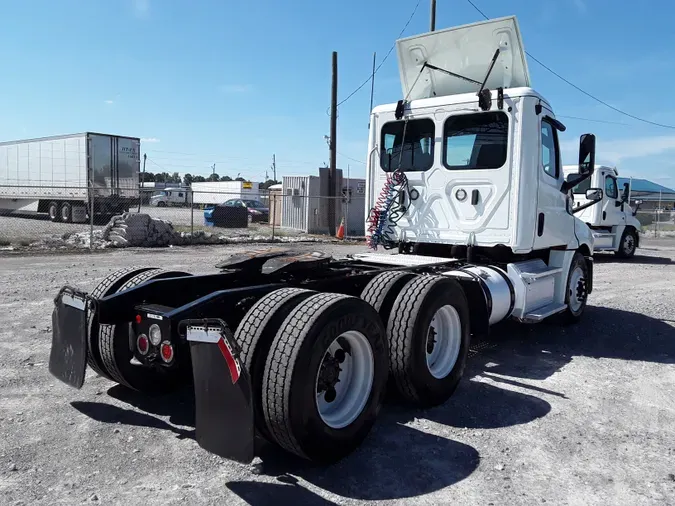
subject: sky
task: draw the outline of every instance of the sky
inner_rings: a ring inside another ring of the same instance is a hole
[[[312,0],[237,2],[230,0],[117,0],[113,1],[49,0],[0,0],[4,20],[0,38],[0,141],[91,131],[141,137],[148,170],[208,175],[214,162],[219,175],[243,176],[258,182],[271,175],[272,154],[276,155],[277,175],[310,174],[329,161],[328,147],[331,64],[331,51],[339,52],[338,98],[342,100],[369,76],[375,51],[378,65],[395,42],[418,0],[343,0],[329,3]],[[675,74],[675,32],[671,27],[675,4],[667,0],[650,0],[633,9],[611,0],[473,0],[490,17],[517,15],[526,51],[581,88],[620,109],[652,121],[675,125],[675,108],[668,94]],[[616,166],[622,176],[642,177],[675,188],[675,130],[647,125],[614,112],[566,84],[533,61],[528,60],[532,86],[545,96],[568,129],[563,135],[563,163],[575,164],[580,134],[597,134],[597,162]],[[338,166],[353,177],[364,177],[371,89],[369,84],[340,107],[337,138]],[[374,105],[393,102],[402,98],[395,50],[375,76]],[[479,21],[483,17],[465,0],[437,0],[437,29]],[[421,0],[403,37],[423,33],[429,29],[429,0]]]

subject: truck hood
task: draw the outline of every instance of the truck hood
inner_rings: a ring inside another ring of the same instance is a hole
[[[511,16],[437,31],[398,40],[396,44],[403,96],[410,100],[446,95],[452,95],[479,91],[480,85],[426,67],[420,74],[424,62],[482,83],[488,70],[496,49],[500,48],[500,54],[486,84],[487,88],[494,89],[498,87],[510,88],[519,87],[530,87],[530,80],[525,53],[516,16]]]

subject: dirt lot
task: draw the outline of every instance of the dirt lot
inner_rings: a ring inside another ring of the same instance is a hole
[[[91,289],[107,274],[121,266],[146,264],[204,272],[227,253],[249,247],[212,247],[142,251],[117,251],[91,255],[0,256],[0,504],[186,504],[323,505],[363,503],[413,505],[462,504],[490,505],[577,504],[618,505],[675,504],[675,247],[670,243],[652,246],[647,242],[640,256],[627,263],[606,255],[597,260],[595,288],[583,323],[565,329],[549,323],[530,327],[508,324],[495,328],[488,346],[474,354],[459,390],[446,405],[423,412],[388,404],[367,443],[355,454],[331,468],[315,468],[276,452],[265,459],[265,475],[256,475],[247,467],[217,458],[200,449],[194,439],[193,399],[189,391],[154,399],[131,394],[90,373],[82,391],[72,390],[49,375],[47,368],[53,295],[65,283]],[[360,248],[325,247],[331,253],[353,252]]]

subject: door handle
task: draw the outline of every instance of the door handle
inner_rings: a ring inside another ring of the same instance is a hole
[[[475,189],[472,191],[471,204],[474,205],[474,206],[478,204],[479,200],[480,193],[479,190]]]

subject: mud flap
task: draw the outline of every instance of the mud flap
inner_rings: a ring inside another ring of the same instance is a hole
[[[55,306],[52,316],[52,344],[49,361],[49,372],[58,379],[69,385],[78,389],[82,387],[85,377],[87,354],[87,310],[95,303],[87,294],[69,287],[63,287],[55,299]]]
[[[185,333],[190,345],[194,381],[196,416],[196,438],[199,445],[206,450],[222,457],[244,463],[250,463],[254,457],[254,417],[252,399],[252,389],[249,375],[239,360],[239,349],[231,331],[224,321],[217,319],[189,320],[180,322],[180,329],[185,328]]]

